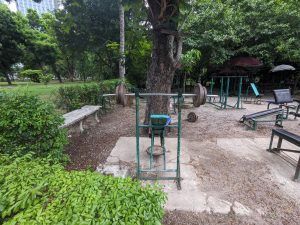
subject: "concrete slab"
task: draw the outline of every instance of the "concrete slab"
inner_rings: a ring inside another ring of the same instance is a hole
[[[283,152],[279,154],[272,153],[265,150],[269,147],[270,138],[221,138],[217,140],[217,144],[221,149],[232,153],[236,156],[249,160],[254,160],[264,162],[271,172],[271,178],[274,182],[278,183],[283,190],[288,194],[294,198],[300,198],[300,193],[299,191],[300,183],[292,180],[294,176],[299,154],[287,152]],[[300,150],[300,148],[283,140],[282,147],[283,148]],[[273,146],[275,147],[277,143],[277,139],[274,139]]]
[[[197,176],[195,169],[191,162],[192,162],[191,156],[189,152],[189,143],[186,139],[181,139],[182,148],[181,149],[181,190],[177,190],[177,187],[175,181],[163,180],[157,182],[161,185],[168,196],[168,200],[165,207],[168,210],[181,210],[199,212],[217,213],[226,214],[231,211],[232,203],[221,199],[214,196],[210,196],[206,193],[200,190],[201,185],[201,181]],[[121,137],[116,144],[115,148],[112,151],[105,164],[99,166],[99,171],[109,171],[113,170],[115,174],[119,174],[115,171],[122,167],[121,164],[124,163],[127,165],[131,164],[134,168],[136,165],[136,141],[135,137]],[[166,138],[167,158],[167,169],[176,169],[177,145],[177,138]],[[141,163],[142,167],[149,167],[149,156],[146,152],[146,150],[150,145],[150,138],[140,138],[140,146],[141,150],[140,155]],[[157,168],[161,168],[163,164],[163,157],[161,155],[153,161],[153,165]],[[238,214],[249,213],[244,206],[239,205],[235,207]],[[144,184],[156,183],[157,181],[143,181]],[[170,175],[172,174],[164,174],[164,176]]]

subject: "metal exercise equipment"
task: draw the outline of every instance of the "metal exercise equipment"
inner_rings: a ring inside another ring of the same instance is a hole
[[[144,180],[175,180],[177,184],[177,188],[180,190],[181,189],[180,164],[180,154],[181,146],[180,148],[181,142],[180,140],[181,136],[181,103],[180,99],[182,99],[182,94],[152,93],[139,93],[138,90],[135,94],[136,108],[136,145],[137,167],[137,178]],[[165,96],[170,97],[177,96],[178,107],[178,111],[177,115],[178,121],[177,125],[170,125],[169,123],[163,124],[152,123],[147,125],[139,123],[139,101],[140,97],[147,97],[149,96]],[[153,157],[152,149],[154,145],[154,130],[161,130],[161,132],[164,132],[166,128],[173,128],[177,129],[178,133],[177,138],[177,147],[176,168],[167,168],[164,142],[164,138],[162,143],[163,151],[163,158],[164,156],[163,165],[162,169],[152,167]],[[150,160],[149,158],[149,168],[141,168],[140,157],[140,128],[149,128],[152,130],[151,135]],[[171,171],[176,174],[173,176],[160,176],[160,173],[170,173]],[[155,173],[155,177],[147,176],[147,173]]]
[[[257,126],[257,123],[266,122],[275,122],[275,125],[281,127],[283,127],[282,126],[284,111],[282,108],[272,108],[274,109],[270,109],[254,113],[246,115],[243,115],[239,122],[242,123],[246,124],[248,126],[253,130],[256,130]],[[272,116],[275,116],[275,119],[264,119]]]
[[[183,97],[192,97],[193,99],[193,103],[194,107],[199,107],[204,104],[205,104],[207,96],[208,97],[216,97],[216,95],[207,95],[207,91],[206,88],[201,85],[202,84],[197,83],[194,88],[194,93],[192,94],[182,94]],[[102,94],[99,96],[103,98],[106,97],[116,97],[116,103],[125,106],[127,105],[130,96],[135,96],[135,93],[128,93],[127,94],[126,89],[124,84],[119,84],[116,88],[116,93],[110,94]],[[173,94],[171,92],[169,97],[173,97],[173,99],[176,99],[177,94]],[[166,93],[152,93],[154,94],[168,94]],[[103,107],[105,110],[105,104]],[[150,94],[152,94],[151,93],[147,93]]]
[[[282,151],[297,153],[300,153],[300,150],[286,149],[281,148],[282,142],[284,140],[289,142],[299,147],[300,147],[300,136],[283,129],[272,129],[272,133],[270,142],[269,147],[267,150],[268,151],[279,154]],[[295,173],[294,177],[294,181],[300,182],[300,156],[297,164]],[[278,136],[279,138],[276,148],[272,148],[273,140],[274,136]]]
[[[213,76],[211,80],[210,85],[209,94],[212,95],[214,84],[214,80],[219,79],[220,79],[220,88],[219,101],[216,102],[211,99],[213,98],[209,98],[209,103],[219,107],[221,109],[231,108],[242,109],[242,100],[241,102],[242,87],[243,79],[249,78],[246,76]],[[229,92],[230,84],[231,80],[235,80],[233,79],[237,79],[239,80],[238,87],[238,91],[237,100],[235,104],[233,105],[229,105],[228,102]],[[225,93],[223,89],[224,89],[225,84],[226,86]]]
[[[124,99],[131,96],[135,96],[136,108],[136,148],[137,170],[137,178],[143,180],[175,180],[177,184],[177,187],[180,191],[181,187],[180,166],[181,136],[181,108],[183,100],[183,97],[193,97],[193,104],[195,107],[199,107],[205,103],[207,95],[206,88],[201,86],[201,84],[197,84],[194,90],[194,94],[185,94],[177,93],[179,94],[169,93],[141,93],[137,90],[133,93],[126,93],[126,89],[122,87],[121,88],[122,84],[116,88],[116,94],[103,94],[100,96],[104,97],[117,96],[117,101],[123,105],[129,99]],[[163,97],[164,96],[170,98],[176,98],[178,107],[177,120],[177,124],[170,124],[170,120],[167,120],[168,115],[150,115],[151,124],[141,124],[139,118],[139,110],[140,98],[145,98],[152,97],[157,96]],[[165,145],[164,135],[167,128],[172,128],[177,129],[177,145],[176,168],[167,168],[166,152]],[[148,150],[150,154],[149,163],[149,167],[145,168],[141,168],[141,161],[140,157],[141,153],[140,144],[140,129],[142,128],[151,129],[151,145]],[[163,150],[163,164],[162,168],[158,168],[153,166],[153,149],[155,148],[154,141],[154,137],[156,131],[161,136],[161,146]],[[168,175],[163,175],[167,173],[174,173],[174,176]],[[154,174],[156,176],[150,176]]]
[[[296,99],[295,99],[292,97],[290,89],[274,89],[273,92],[274,100],[267,100],[265,101],[269,103],[268,104],[267,108],[269,109],[271,104],[273,104],[277,107],[285,109],[284,112],[284,119],[288,119],[289,114],[293,114],[295,115],[299,113],[300,107],[300,100]],[[290,112],[290,110],[294,110],[294,112]],[[293,118],[296,119],[296,118],[297,117]],[[288,104],[291,103],[293,104]]]
[[[198,118],[198,117],[194,112],[190,112],[187,116],[187,121],[190,122],[196,122]]]

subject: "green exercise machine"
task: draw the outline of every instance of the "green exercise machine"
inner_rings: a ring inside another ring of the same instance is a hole
[[[137,178],[143,180],[176,180],[178,190],[182,189],[181,188],[180,165],[180,158],[181,140],[180,142],[181,134],[181,112],[182,94],[152,93],[140,93],[137,91],[135,92],[136,108],[136,146],[137,168]],[[148,97],[151,96],[161,96],[177,98],[178,108],[177,116],[178,122],[176,125],[170,125],[170,116],[161,114],[150,115],[150,124],[145,125],[140,123],[139,118],[139,103],[140,97]],[[178,133],[177,138],[177,145],[176,168],[167,168],[165,141],[164,139],[165,135],[165,130],[168,128],[173,128],[177,129]],[[142,128],[151,129],[151,143],[150,150],[149,167],[145,168],[142,168],[141,164],[140,133],[140,129]],[[155,133],[159,135],[161,139],[161,145],[163,152],[163,168],[155,168],[153,165],[153,157],[154,139]],[[167,173],[173,173],[173,176],[163,176]],[[155,174],[155,176],[147,176],[147,174]]]
[[[216,80],[220,80],[220,88],[219,99],[217,102],[215,98],[213,98],[209,97],[208,102],[209,103],[214,105],[220,108],[221,109],[233,108],[238,109],[243,109],[241,97],[242,97],[242,88],[243,80],[245,80],[249,78],[246,76],[213,76],[211,79],[210,85],[209,94],[212,95],[214,85]],[[237,100],[235,104],[231,106],[228,102],[230,84],[234,82],[237,78],[238,80],[238,89]],[[224,88],[225,86],[225,90],[224,92]]]

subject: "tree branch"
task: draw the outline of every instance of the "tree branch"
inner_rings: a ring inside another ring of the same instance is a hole
[[[167,4],[166,0],[161,0],[161,4],[160,8],[161,6],[160,15],[158,16],[158,20],[162,20],[164,18],[164,14],[166,10],[167,6]]]

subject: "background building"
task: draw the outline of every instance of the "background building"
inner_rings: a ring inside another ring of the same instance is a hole
[[[57,0],[43,0],[39,3],[37,3],[32,0],[17,0],[16,2],[17,8],[17,10],[21,12],[25,15],[27,13],[27,9],[33,9],[37,11],[40,14],[48,12],[51,12],[58,8],[59,4],[59,1]]]

